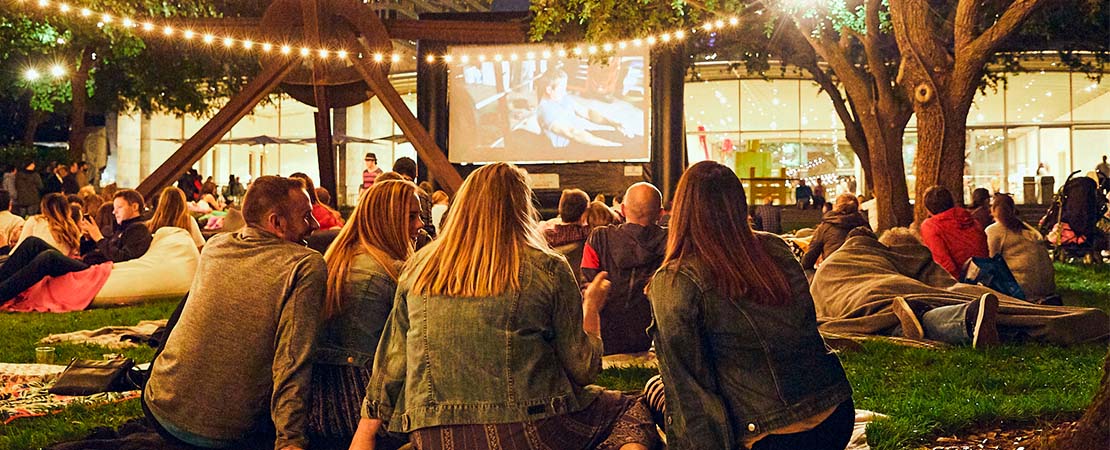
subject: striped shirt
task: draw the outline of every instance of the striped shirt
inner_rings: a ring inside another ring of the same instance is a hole
[[[374,171],[364,170],[362,174],[363,181],[361,187],[362,191],[363,190],[369,189],[373,184],[378,176],[383,173],[382,168],[376,168]]]

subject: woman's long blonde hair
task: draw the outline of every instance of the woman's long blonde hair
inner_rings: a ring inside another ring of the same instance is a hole
[[[80,247],[80,237],[82,233],[72,216],[70,206],[65,195],[58,193],[50,193],[42,198],[40,204],[40,213],[47,223],[53,238],[57,243],[64,245],[75,251]]]
[[[482,167],[470,174],[460,188],[444,224],[443,231],[434,243],[427,263],[416,277],[412,290],[417,293],[461,297],[486,297],[520,289],[519,272],[524,248],[529,246],[542,251],[547,251],[546,241],[536,229],[536,213],[524,172],[512,164],[496,163]]]
[[[189,221],[195,220],[189,214],[185,196],[182,190],[173,186],[168,186],[161,191],[155,212],[150,220],[147,224],[148,228],[152,233],[163,227],[167,226],[181,228],[189,232],[190,228]]]
[[[396,262],[408,260],[413,251],[413,243],[409,234],[409,203],[416,200],[416,184],[406,181],[378,181],[360,197],[360,202],[347,223],[342,228],[324,255],[328,271],[325,311],[326,317],[331,317],[341,310],[343,286],[346,281],[352,260],[359,254],[368,254],[384,267],[389,276],[396,281],[398,274]]]

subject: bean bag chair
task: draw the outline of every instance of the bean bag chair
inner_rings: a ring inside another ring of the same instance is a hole
[[[101,307],[133,304],[155,299],[170,298],[179,298],[189,291],[199,260],[199,254],[194,241],[188,231],[174,227],[162,227],[155,232],[149,250],[142,256],[133,260],[115,263],[107,280],[92,301],[91,307]]]

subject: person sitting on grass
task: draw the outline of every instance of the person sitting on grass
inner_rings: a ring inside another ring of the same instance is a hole
[[[396,282],[402,265],[413,253],[413,239],[423,227],[415,185],[406,181],[377,181],[362,194],[358,206],[324,255],[328,268],[327,298],[324,311],[324,321],[313,371],[311,415],[307,424],[313,445],[320,443],[327,447],[346,448],[354,435],[360,418],[360,408],[370,378],[374,355],[393,304]],[[379,437],[379,446],[395,447],[403,442],[395,438]]]
[[[0,190],[0,253],[5,254],[9,253],[19,241],[19,237],[25,224],[25,220],[11,212],[12,203],[11,194],[5,190]]]
[[[171,226],[181,228],[189,232],[198,250],[204,246],[205,240],[197,222],[189,213],[185,193],[175,186],[166,186],[160,195],[153,215],[147,226],[152,233],[162,226]]]
[[[817,263],[827,257],[842,246],[851,230],[858,227],[869,227],[868,221],[858,212],[858,201],[854,194],[847,193],[837,196],[832,211],[824,214],[820,223],[816,229],[805,254],[802,260],[803,269],[812,270]]]
[[[141,217],[145,203],[141,193],[131,189],[122,189],[115,193],[112,201],[114,221],[112,234],[106,237],[97,223],[92,217],[85,217],[78,225],[88,238],[91,245],[87,245],[82,248],[82,259],[89,264],[95,264],[106,261],[121,262],[140,257],[149,249],[152,238],[152,234],[145,224],[145,220]]]
[[[851,387],[838,357],[827,347],[818,331],[814,307],[805,275],[787,244],[776,235],[750,230],[744,188],[731,168],[708,160],[691,166],[681,177],[676,190],[665,259],[647,289],[655,320],[652,329],[665,394],[657,409],[664,410],[668,448],[687,449],[769,449],[844,450],[851,436],[855,414]],[[658,391],[656,378],[645,390]],[[720,245],[723,236],[730,238],[730,245]]]
[[[16,243],[11,252],[13,254],[24,241],[31,237],[37,238],[55,249],[63,256],[74,257],[79,256],[79,250],[81,231],[77,223],[73,220],[70,207],[65,196],[57,193],[53,193],[43,196],[38,209],[41,213],[27,218]]]
[[[147,418],[168,441],[206,448],[244,448],[272,442],[274,449],[308,449],[306,430],[312,365],[327,285],[327,269],[322,255],[306,247],[306,239],[319,226],[312,213],[312,203],[302,180],[265,175],[254,180],[245,197],[242,212],[248,226],[238,232],[216,235],[206,244],[192,287],[161,353],[154,359],[141,401]]]
[[[596,228],[612,225],[620,222],[620,218],[605,202],[594,200],[588,206],[586,212],[586,223],[590,231]]]
[[[542,227],[543,234],[549,245],[554,248],[569,244],[584,242],[588,236],[591,229],[584,221],[585,216],[590,200],[587,194],[579,189],[563,189],[558,206],[558,217],[548,222]]]
[[[634,184],[627,189],[620,207],[627,222],[593,229],[584,248],[581,264],[581,269],[584,279],[588,280],[605,271],[613,283],[613,288],[608,292],[605,306],[601,312],[601,334],[606,343],[604,350],[607,354],[647,352],[651,346],[651,340],[646,331],[651,322],[650,305],[644,293],[644,288],[663,259],[668,230],[656,224],[660,216],[662,208],[660,192],[651,184],[642,182]]]
[[[648,449],[658,441],[650,415],[641,399],[589,385],[600,372],[602,347],[598,312],[604,301],[608,282],[600,274],[582,294],[571,268],[563,257],[553,252],[536,230],[535,215],[525,173],[509,163],[493,163],[473,171],[461,186],[442,235],[411,258],[399,277],[394,304],[375,357],[372,375],[352,450],[373,449],[374,438],[384,424],[392,432],[407,432],[416,448],[424,450],[503,448],[509,450],[552,448]]]
[[[290,175],[290,178],[296,178],[303,181],[312,203],[312,214],[319,224],[319,230],[326,230],[337,229],[343,226],[343,219],[333,215],[325,205],[321,204],[316,194],[315,186],[312,179],[308,175],[301,172],[297,172]]]
[[[975,221],[966,209],[956,207],[953,197],[949,190],[942,186],[934,186],[925,191],[924,201],[929,217],[922,222],[920,231],[922,243],[931,250],[935,261],[959,281],[965,276],[967,262],[973,257],[987,258],[988,250],[985,233],[979,223]]]
[[[1055,294],[1055,269],[1051,258],[1044,244],[1044,237],[1035,229],[1022,221],[1018,216],[1016,206],[1011,196],[1001,193],[994,196],[990,209],[995,221],[985,229],[990,256],[1001,254],[1028,300],[1033,301],[1044,299]]]

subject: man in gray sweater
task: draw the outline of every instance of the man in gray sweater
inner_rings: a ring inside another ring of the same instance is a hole
[[[260,443],[272,441],[275,449],[307,449],[305,430],[312,359],[325,296],[326,266],[321,254],[305,247],[306,239],[319,225],[311,214],[312,206],[300,180],[269,176],[257,178],[244,198],[243,215],[248,227],[237,232],[218,235],[205,244],[189,296],[162,352],[155,359],[142,401],[147,415],[167,438],[203,448],[259,448]]]

